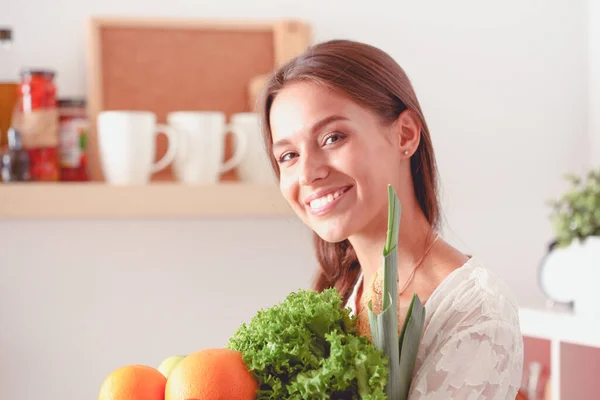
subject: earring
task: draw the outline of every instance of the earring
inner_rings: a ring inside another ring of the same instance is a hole
[[[408,149],[407,151],[406,149],[404,152],[405,155],[408,155],[409,153]]]

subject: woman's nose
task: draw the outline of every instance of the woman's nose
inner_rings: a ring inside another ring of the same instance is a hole
[[[312,184],[315,180],[323,179],[327,177],[329,169],[325,161],[321,159],[318,155],[305,155],[300,159],[299,174],[299,181],[300,185],[308,185]]]

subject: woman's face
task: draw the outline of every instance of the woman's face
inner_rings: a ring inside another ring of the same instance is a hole
[[[288,85],[276,96],[271,109],[270,120],[273,142],[273,154],[280,167],[280,189],[287,201],[301,219],[323,239],[330,242],[338,242],[369,229],[379,229],[387,223],[387,185],[391,184],[398,190],[408,183],[402,180],[401,167],[408,168],[408,156],[404,155],[398,122],[388,126],[382,125],[376,115],[348,98],[321,85],[302,82]]]

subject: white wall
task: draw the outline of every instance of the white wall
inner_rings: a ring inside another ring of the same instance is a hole
[[[590,163],[596,168],[600,168],[600,2],[596,0],[588,0],[588,27],[589,31],[588,40],[589,62],[589,118],[590,150]]]
[[[257,220],[82,222],[63,221],[52,223],[25,222],[0,224],[1,257],[0,280],[0,382],[2,398],[20,400],[43,397],[47,399],[95,399],[105,376],[112,370],[125,365],[138,363],[156,366],[169,355],[186,354],[204,348],[224,345],[242,322],[247,320],[259,309],[270,305],[292,291],[308,285],[314,269],[309,231],[292,219]]]
[[[9,1],[0,17],[0,24],[13,24],[23,64],[57,68],[60,95],[85,95],[84,30],[85,17],[96,14],[242,18],[302,17],[314,25],[315,41],[341,37],[362,40],[386,49],[402,64],[414,82],[430,125],[442,175],[448,239],[466,251],[478,255],[512,287],[522,305],[538,304],[544,300],[536,285],[536,267],[551,234],[544,202],[565,187],[560,178],[565,171],[579,171],[589,163],[588,119],[587,8],[586,0],[507,0],[496,3],[467,0],[350,2],[338,1],[222,0],[218,2],[171,0],[167,2],[134,0],[74,1]],[[280,299],[286,292],[307,284],[314,267],[310,238],[305,228],[291,220],[248,221],[114,221],[4,222],[0,224],[0,384],[6,398],[80,399],[94,397],[104,376],[117,366],[135,362],[157,364],[164,356],[222,343],[235,326],[261,306]],[[226,263],[220,261],[223,253],[231,254]],[[238,264],[240,269],[229,271],[226,266]],[[214,318],[224,318],[215,329]]]

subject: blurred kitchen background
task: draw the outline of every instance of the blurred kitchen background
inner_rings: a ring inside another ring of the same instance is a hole
[[[530,399],[596,399],[600,386],[600,298],[600,271],[581,266],[598,259],[590,245],[575,255],[548,251],[557,236],[546,201],[559,198],[570,189],[565,173],[584,176],[600,166],[600,9],[598,0],[408,1],[222,0],[216,3],[192,1],[90,0],[0,0],[0,90],[3,181],[0,185],[0,386],[4,399],[94,399],[105,376],[119,366],[135,363],[155,365],[168,356],[224,344],[239,324],[296,289],[309,286],[316,269],[310,233],[288,209],[265,169],[255,128],[251,105],[262,76],[309,44],[339,37],[364,41],[386,50],[401,64],[413,82],[432,133],[441,176],[445,237],[464,251],[479,257],[512,288],[523,310],[522,323],[527,345],[522,394]],[[154,128],[167,122],[168,112],[202,110],[204,115],[171,115],[170,126],[204,126],[220,139],[214,142],[179,141],[174,151],[165,135],[154,136]],[[99,141],[98,114],[108,110],[145,110],[151,113],[106,113],[104,142]],[[600,217],[587,220],[586,237],[597,239]],[[149,156],[153,162],[165,157],[161,170],[153,174]],[[600,193],[585,200],[594,211]],[[225,168],[215,160],[237,158]],[[122,171],[146,168],[140,176]],[[126,140],[137,129],[135,146]],[[238,121],[243,137],[233,132]],[[122,137],[108,134],[121,129]]]

